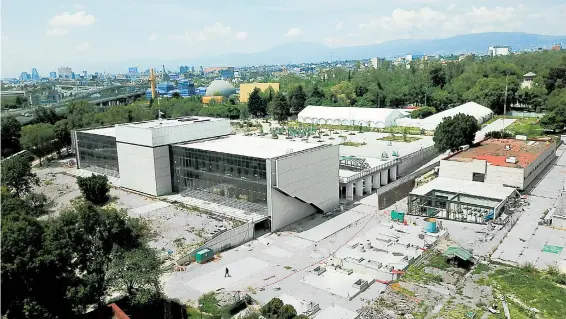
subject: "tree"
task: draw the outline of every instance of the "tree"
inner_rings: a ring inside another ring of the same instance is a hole
[[[265,115],[266,111],[263,100],[261,96],[261,90],[258,88],[254,88],[254,89],[250,94],[248,100],[248,107],[249,113],[255,116],[261,116]]]
[[[119,253],[114,257],[107,275],[109,279],[109,285],[114,289],[126,292],[132,303],[141,305],[146,304],[153,300],[159,299],[161,295],[161,290],[159,278],[161,272],[159,259],[155,250],[151,248],[144,247],[133,250]]]
[[[19,156],[14,156],[5,160],[1,164],[1,185],[18,196],[20,196],[31,191],[33,185],[39,185],[39,180],[36,174],[31,171],[32,168],[31,163],[31,156],[21,155]]]
[[[281,309],[279,317],[281,319],[293,319],[297,314],[297,313],[293,306],[289,304],[285,304]]]
[[[77,177],[77,183],[83,195],[87,200],[96,205],[100,205],[104,204],[108,200],[110,188],[108,184],[108,178],[104,175],[100,175],[94,174],[88,177]]]
[[[546,88],[549,93],[556,89],[566,88],[566,56],[563,56],[560,64],[554,67],[550,68],[548,75],[545,79]]]
[[[561,106],[565,106],[566,104],[566,89],[555,89],[548,97],[548,101],[546,105],[546,109],[551,111]]]
[[[474,141],[476,132],[480,129],[476,119],[473,116],[460,113],[452,117],[446,117],[437,127],[434,133],[433,142],[434,140],[436,149],[440,152],[444,152],[448,150],[453,152],[457,150],[462,146],[467,145],[472,145]]]
[[[176,98],[177,99],[181,98],[181,96],[179,92],[173,92],[172,94],[172,98]]]
[[[56,144],[56,148],[59,152],[62,148],[67,148],[71,146],[71,133],[68,120],[67,119],[63,119],[58,121],[57,121],[54,126],[54,132],[56,140],[57,140]]]
[[[429,72],[430,78],[432,85],[441,88],[441,89],[446,85],[447,81],[442,65],[436,65],[431,68]]]
[[[287,99],[280,91],[275,97],[274,101],[273,102],[273,118],[279,122],[282,122],[287,120],[289,116],[289,105],[287,101]]]
[[[21,150],[21,146],[19,140],[21,128],[21,124],[15,117],[10,115],[11,116],[2,116],[1,123],[1,152],[2,156],[9,156]]]
[[[260,311],[262,315],[269,319],[278,319],[281,312],[281,308],[285,305],[284,304],[281,299],[277,298],[273,298],[266,304],[262,307]]]
[[[23,147],[27,150],[34,155],[40,159],[40,165],[42,165],[42,157],[43,157],[53,152],[55,139],[54,126],[50,124],[44,123],[37,124],[29,125],[23,127],[20,141]]]
[[[67,118],[69,122],[69,126],[71,129],[84,128],[93,125],[95,122],[96,109],[95,106],[85,101],[76,101],[68,104],[67,107],[68,112],[67,114]]]
[[[542,127],[548,130],[555,131],[559,131],[563,130],[566,125],[566,105],[562,105],[564,106],[559,106],[551,112],[547,114],[541,118],[540,123]]]
[[[307,98],[302,86],[298,84],[293,90],[289,99],[290,109],[290,115],[293,116],[297,116],[299,112],[303,110],[304,109]]]
[[[436,109],[433,107],[428,107],[424,106],[426,107],[422,107],[415,110],[410,113],[410,117],[414,119],[423,119],[432,115],[436,113]]]
[[[49,108],[38,106],[35,110],[35,117],[34,122],[37,123],[42,123],[55,124],[60,118],[56,113],[53,108]]]

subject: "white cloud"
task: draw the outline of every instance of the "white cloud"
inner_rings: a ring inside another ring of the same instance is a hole
[[[149,36],[148,41],[154,41],[158,39],[159,37],[160,36],[156,33],[153,33]]]
[[[337,23],[335,27],[337,31],[338,30],[341,30],[343,28],[344,24],[341,20],[340,22]]]
[[[68,34],[68,30],[63,28],[51,28],[46,31],[46,36],[63,36]]]
[[[90,43],[88,42],[84,42],[76,46],[76,50],[79,51],[84,51],[89,49],[90,47]]]
[[[226,38],[231,35],[233,35],[232,28],[223,24],[219,22],[212,25],[206,26],[199,30],[188,30],[181,34],[171,34],[167,35],[167,39],[175,41],[181,41],[188,44],[193,44],[199,42],[208,41],[212,41]]]
[[[57,15],[52,18],[48,23],[52,26],[64,27],[81,26],[86,26],[94,24],[96,20],[94,16],[83,11],[79,11],[74,13],[65,12]]]
[[[243,31],[241,31],[236,34],[236,39],[239,40],[246,40],[248,37],[248,33]]]
[[[294,27],[289,29],[288,28],[287,34],[286,32],[285,36],[290,37],[295,37],[300,35],[301,33],[302,35],[302,30],[299,28]]]

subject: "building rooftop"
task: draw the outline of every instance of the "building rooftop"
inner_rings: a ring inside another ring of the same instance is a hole
[[[451,161],[470,162],[474,160],[485,160],[492,165],[519,168],[525,168],[550,147],[552,141],[517,140],[515,139],[488,139],[479,145],[456,154],[448,159]]]
[[[224,137],[216,138],[193,143],[177,144],[177,146],[237,155],[268,159],[277,157],[318,147],[325,144],[319,144],[299,142],[286,140],[236,135],[232,135]]]
[[[157,128],[174,126],[187,125],[193,123],[203,122],[208,121],[226,121],[226,119],[222,118],[203,117],[197,116],[190,116],[186,117],[176,118],[171,118],[131,123],[117,124],[121,126],[131,127],[152,129]]]
[[[113,126],[109,127],[105,127],[80,131],[81,132],[98,135],[114,137],[116,136],[115,133],[115,127]]]
[[[444,191],[452,193],[459,193],[473,196],[500,200],[504,200],[516,191],[515,188],[493,184],[441,177],[438,177],[423,185],[412,190],[409,194],[424,196],[433,191]]]

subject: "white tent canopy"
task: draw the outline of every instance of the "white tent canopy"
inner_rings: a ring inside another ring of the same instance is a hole
[[[403,116],[401,112],[395,109],[379,108],[340,107],[313,106],[309,105],[298,114],[298,121],[303,123],[318,124],[349,125],[377,127],[380,128],[394,126],[397,119]]]
[[[442,122],[444,118],[456,115],[460,113],[475,117],[479,124],[483,124],[493,116],[493,110],[474,102],[468,102],[461,105],[435,114],[424,119],[415,119],[405,118],[397,120],[397,126],[403,126],[418,127],[427,130],[435,130],[438,125]]]

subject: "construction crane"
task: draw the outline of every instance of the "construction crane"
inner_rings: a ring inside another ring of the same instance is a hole
[[[149,80],[151,87],[151,93],[152,99],[156,99],[157,98],[156,85],[155,73],[153,68],[151,69],[150,70]]]

